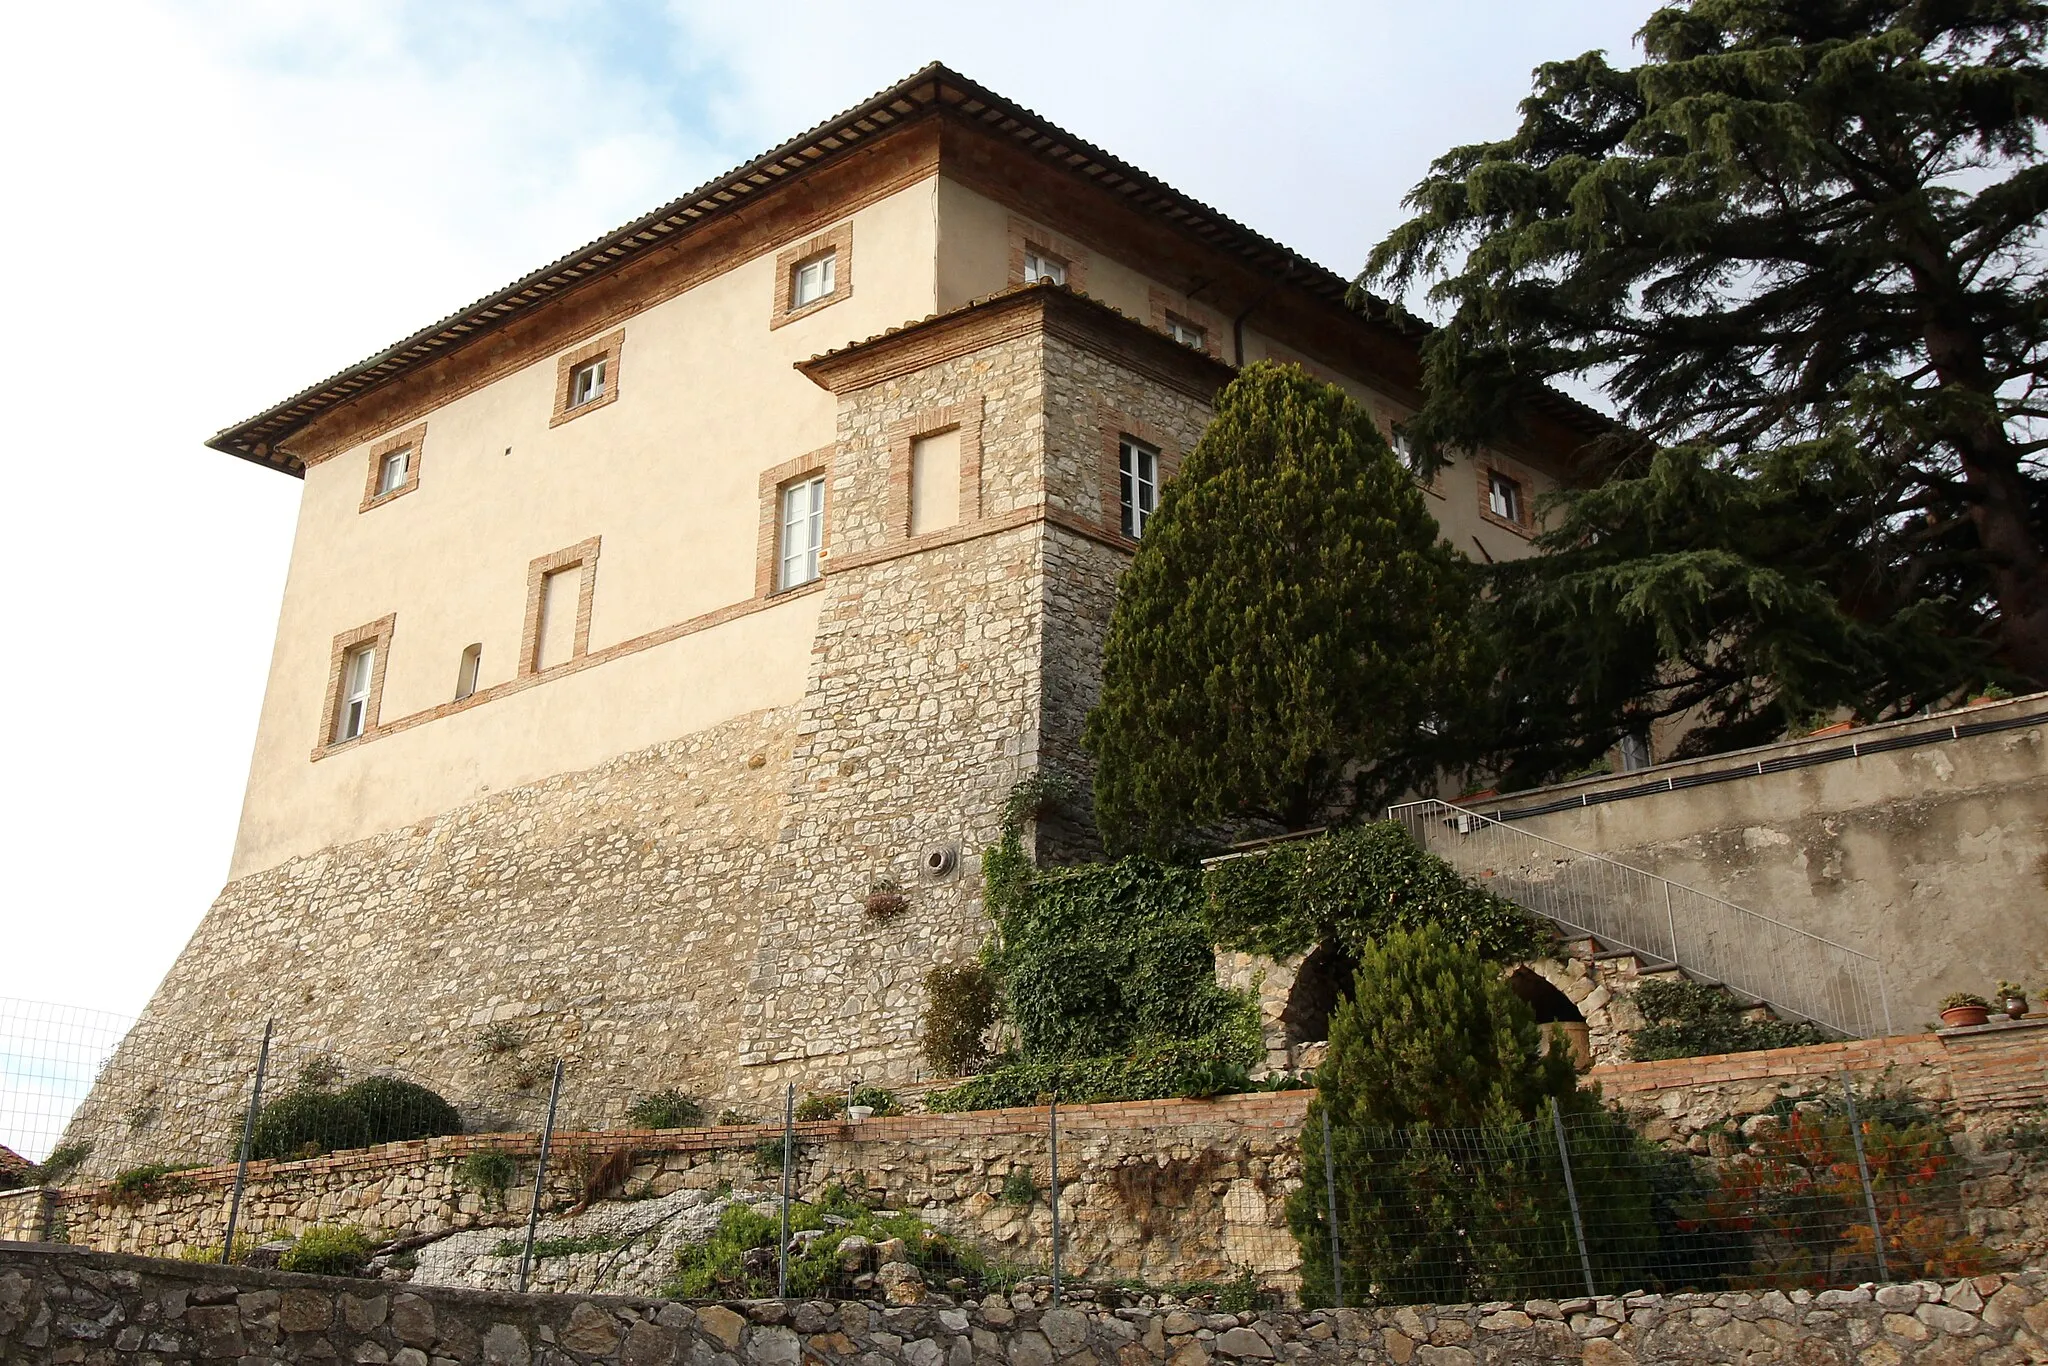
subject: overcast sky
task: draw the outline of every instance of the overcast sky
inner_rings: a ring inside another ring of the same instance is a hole
[[[10,726],[0,905],[0,994],[136,1013],[221,886],[233,838],[293,529],[299,482],[203,448],[201,440],[939,59],[1259,230],[1348,275],[1398,215],[1400,198],[1442,149],[1508,132],[1534,65],[1597,47],[1625,57],[1648,0],[1352,0],[1348,3],[943,4],[679,3],[162,3],[105,1],[11,8],[4,114],[8,192],[0,223],[10,321],[0,348],[15,399],[4,524],[16,621],[0,694]]]

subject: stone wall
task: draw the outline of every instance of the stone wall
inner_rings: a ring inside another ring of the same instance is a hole
[[[2004,1265],[2048,1261],[2048,1159],[2006,1141],[2014,1126],[2048,1117],[2048,1019],[2016,1025],[1707,1058],[1593,1067],[1587,1080],[1635,1117],[1645,1134],[1705,1156],[1724,1156],[1747,1143],[1750,1121],[1778,1106],[1829,1099],[1846,1071],[1864,1096],[1876,1091],[1911,1093],[1950,1119],[1961,1161],[1968,1226]],[[1074,1278],[1182,1282],[1231,1276],[1248,1267],[1270,1288],[1290,1291],[1300,1262],[1282,1207],[1299,1180],[1296,1138],[1312,1093],[1298,1091],[1062,1109],[1061,1167],[1064,1264]],[[904,1208],[1013,1264],[1043,1264],[1050,1236],[1047,1111],[1017,1110],[800,1125],[799,1197],[815,1198],[837,1183],[874,1205]],[[251,1168],[241,1227],[257,1237],[294,1233],[314,1223],[350,1222],[385,1238],[523,1225],[537,1136],[527,1132],[440,1138]],[[760,1143],[780,1140],[775,1126],[561,1134],[546,1199],[551,1238],[638,1230],[663,1211],[633,1211],[634,1203],[726,1188],[765,1197],[774,1189],[752,1156]],[[171,1189],[149,1200],[123,1202],[108,1184],[64,1189],[48,1212],[64,1238],[99,1250],[167,1254],[219,1244],[235,1170],[225,1166],[174,1175]],[[500,1148],[521,1160],[521,1177],[500,1201],[462,1186],[455,1164],[477,1148]],[[584,1200],[578,1173],[614,1149],[635,1154],[630,1174],[587,1224],[560,1213]],[[617,1263],[602,1288],[659,1285],[669,1264],[655,1241]],[[1022,1208],[1002,1200],[1004,1179],[1023,1167],[1041,1194]],[[0,1198],[17,1236],[37,1237],[25,1194]],[[597,1288],[577,1279],[592,1266],[557,1268],[562,1288]]]
[[[1893,1028],[1904,1030],[1935,1018],[1941,997],[1958,990],[1988,994],[2002,977],[2039,990],[2048,974],[2048,693],[1942,715],[1874,726],[1479,802],[1477,809],[1507,813],[1578,797],[1595,804],[1516,820],[1515,828],[1620,860],[1878,957],[1887,975]],[[1869,749],[1959,725],[2006,719],[2030,720],[2016,728],[1912,747]],[[1732,781],[1687,787],[1689,778],[1748,764],[1766,770]],[[1669,779],[1676,789],[1609,801],[1611,793]],[[1855,745],[1853,757],[1801,766],[1818,752]]]
[[[1042,1294],[890,1307],[859,1302],[769,1301],[692,1305],[641,1299],[387,1287],[343,1280],[12,1245],[0,1247],[0,1357],[23,1366],[94,1366],[230,1359],[248,1366],[320,1360],[412,1366],[793,1366],[801,1362],[871,1366],[1134,1366],[1286,1361],[1404,1366],[1480,1366],[1537,1361],[1619,1366],[1667,1362],[1966,1366],[2048,1361],[2048,1275],[2032,1272],[1822,1292],[1643,1295],[1478,1305],[1227,1314],[1153,1302],[1048,1304]]]
[[[1299,1257],[1281,1203],[1298,1181],[1297,1133],[1308,1095],[1294,1092],[1062,1109],[1060,1154],[1063,1265],[1076,1279],[1175,1281],[1227,1278],[1248,1267],[1278,1289],[1290,1288]],[[814,1200],[835,1183],[872,1205],[913,1210],[935,1227],[962,1235],[998,1258],[1027,1266],[1047,1263],[1050,1236],[1048,1114],[1043,1108],[798,1125],[797,1197]],[[465,1135],[395,1144],[297,1162],[251,1164],[239,1228],[257,1239],[295,1233],[312,1224],[347,1222],[385,1239],[462,1229],[524,1226],[536,1134]],[[583,1202],[583,1154],[634,1153],[632,1172],[614,1193],[632,1204],[685,1191],[774,1192],[780,1174],[763,1174],[753,1155],[762,1142],[780,1143],[780,1126],[557,1134],[544,1209],[562,1211]],[[124,1201],[108,1184],[64,1190],[53,1213],[64,1239],[99,1250],[175,1256],[191,1248],[219,1245],[235,1168],[223,1166],[178,1174],[155,1199]],[[522,1177],[499,1201],[463,1186],[455,1166],[466,1153],[496,1147],[520,1159]],[[1022,1167],[1040,1194],[1022,1207],[1002,1200],[1003,1180]]]
[[[1072,771],[1122,551],[1104,543],[1103,450],[1126,422],[1175,447],[1192,442],[1207,414],[1172,343],[1113,319],[1087,325],[1132,331],[1174,363],[1148,366],[1110,347],[1077,344],[1071,317],[1060,340],[1038,324],[1001,327],[839,392],[837,439],[829,458],[825,574],[810,668],[803,700],[478,801],[423,822],[242,877],[223,891],[71,1127],[95,1145],[88,1172],[103,1176],[140,1162],[215,1162],[232,1149],[265,1021],[276,1020],[273,1075],[285,1084],[318,1058],[338,1060],[349,1075],[398,1070],[451,1098],[471,1128],[534,1128],[546,1104],[548,1063],[566,1060],[562,1117],[570,1128],[617,1127],[635,1096],[670,1086],[762,1116],[779,1110],[785,1086],[836,1093],[859,1081],[913,1085],[924,1070],[917,1040],[927,971],[972,956],[988,930],[980,903],[979,852],[995,838],[1008,791],[1052,757]],[[921,420],[978,413],[979,491],[961,524],[911,539],[902,525],[901,451]],[[869,915],[868,893],[892,886],[906,895],[900,913]],[[939,874],[922,871],[927,854],[952,860]]]

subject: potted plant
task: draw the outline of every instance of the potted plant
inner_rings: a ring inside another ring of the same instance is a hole
[[[1955,1028],[1978,1026],[1987,1023],[1991,1007],[1988,1001],[1974,993],[1958,992],[1944,998],[1941,1004],[1941,1019],[1946,1027]]]
[[[1997,995],[2008,1018],[2016,1020],[2023,1018],[2028,1012],[2029,1005],[2025,989],[2017,984],[2002,980],[1997,986]]]

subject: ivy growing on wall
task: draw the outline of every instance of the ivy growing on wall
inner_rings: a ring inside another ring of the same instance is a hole
[[[1315,838],[1290,841],[1211,864],[1204,875],[1208,923],[1216,944],[1278,958],[1305,952],[1322,943],[1335,943],[1355,958],[1390,931],[1438,926],[1456,940],[1474,942],[1487,959],[1510,962],[1538,956],[1554,943],[1554,932],[1518,906],[1466,881],[1450,864],[1419,847],[1399,823],[1388,821],[1343,828]]]

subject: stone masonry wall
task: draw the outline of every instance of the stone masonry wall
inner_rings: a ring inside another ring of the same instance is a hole
[[[858,1302],[764,1301],[693,1305],[619,1297],[523,1295],[438,1288],[398,1289],[336,1279],[9,1245],[0,1248],[0,1357],[23,1366],[80,1366],[228,1360],[252,1366],[311,1361],[437,1366],[832,1366],[1127,1366],[1286,1362],[1404,1366],[1493,1366],[1497,1363],[1577,1362],[1600,1366],[1658,1363],[1795,1363],[1799,1366],[1991,1366],[2048,1361],[2048,1276],[2035,1272],[1822,1292],[1643,1295],[1495,1304],[1251,1313],[1202,1312],[1140,1300],[1127,1306],[1084,1300],[1056,1307],[1030,1295],[888,1307]]]
[[[246,876],[224,890],[72,1126],[95,1145],[88,1172],[103,1175],[137,1163],[217,1161],[231,1149],[265,1020],[276,1020],[273,1086],[330,1057],[352,1078],[377,1069],[407,1073],[451,1098],[471,1129],[536,1127],[546,1100],[548,1063],[566,1060],[563,1120],[579,1129],[617,1126],[634,1096],[671,1086],[763,1115],[778,1108],[784,1086],[836,1092],[859,1080],[905,1085],[921,1078],[918,1026],[929,968],[973,955],[986,932],[979,896],[979,851],[995,838],[1006,794],[1054,749],[1071,759],[1122,555],[1036,519],[1081,498],[1099,518],[1101,451],[1124,420],[1192,443],[1207,409],[1119,365],[1032,331],[843,394],[828,481],[827,575],[805,699],[577,772],[498,794],[409,827]],[[979,412],[981,518],[912,540],[895,523],[903,432],[938,412]],[[893,885],[908,901],[893,917],[868,914],[868,893]],[[919,871],[934,850],[953,861],[936,877]]]
[[[1294,1091],[1219,1098],[1074,1107],[1062,1109],[1062,1216],[1068,1272],[1078,1278],[1134,1277],[1154,1283],[1197,1280],[1251,1268],[1270,1288],[1290,1289],[1299,1260],[1281,1206],[1298,1179],[1297,1135],[1312,1093]],[[1637,1118],[1646,1133],[1703,1155],[1724,1156],[1746,1142],[1748,1122],[1780,1102],[1805,1103],[1827,1094],[1847,1070],[1865,1095],[1874,1089],[1910,1091],[1950,1117],[1962,1163],[1968,1228],[2007,1266],[2048,1261],[2048,1159],[2006,1140],[2016,1126],[2043,1118],[2048,1029],[2029,1025],[1592,1069],[1587,1080]],[[962,1115],[910,1115],[848,1127],[833,1123],[803,1124],[799,1195],[815,1197],[831,1182],[852,1188],[874,1204],[910,1209],[1007,1260],[1028,1264],[1043,1260],[1051,1213],[1043,1195],[1022,1209],[999,1198],[1005,1177],[1023,1165],[1041,1193],[1049,1187],[1045,1109],[1022,1109]],[[531,1165],[501,1203],[461,1186],[454,1165],[468,1151],[496,1146],[528,1165],[538,1143],[531,1133],[441,1138],[252,1168],[241,1226],[259,1236],[294,1233],[313,1223],[350,1222],[387,1238],[523,1223]],[[545,1209],[560,1211],[582,1200],[578,1155],[623,1149],[635,1154],[626,1201],[721,1185],[753,1190],[762,1180],[752,1151],[780,1130],[763,1126],[562,1135]],[[106,1184],[63,1190],[52,1212],[65,1238],[101,1250],[171,1254],[220,1240],[234,1168],[225,1166],[182,1174],[159,1198],[123,1203]],[[25,1192],[0,1197],[0,1215],[18,1236],[38,1237]]]

